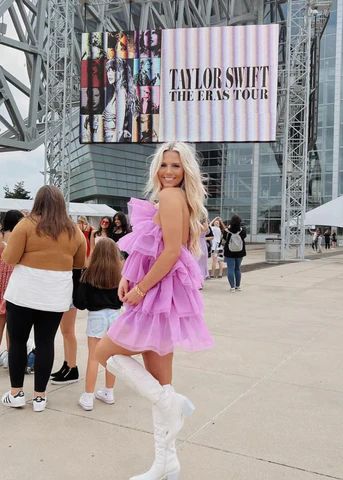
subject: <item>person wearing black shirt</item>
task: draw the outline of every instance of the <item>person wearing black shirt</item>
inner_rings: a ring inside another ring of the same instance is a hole
[[[240,268],[243,257],[246,256],[246,248],[245,244],[246,232],[241,226],[241,218],[237,215],[233,215],[231,219],[229,227],[226,229],[225,236],[224,255],[227,266],[227,274],[231,292],[240,291],[241,289],[241,272]]]
[[[131,230],[130,225],[129,225],[125,214],[124,213],[119,211],[116,214],[113,218],[113,230],[111,236],[112,239],[117,243],[120,239],[126,235],[131,232]],[[125,252],[121,251],[122,259],[126,259],[128,256],[127,252]]]
[[[104,388],[98,390],[94,393],[99,364],[95,356],[95,350],[98,343],[118,317],[122,303],[118,297],[118,287],[121,276],[121,269],[122,263],[119,249],[111,238],[104,238],[96,244],[88,267],[82,275],[74,300],[74,305],[81,310],[88,310],[87,332],[88,340],[88,358],[85,385],[85,392],[80,395],[79,404],[84,410],[92,410],[94,406],[94,397],[108,404],[114,404],[113,388],[116,378],[106,370],[105,375],[106,384]]]
[[[112,239],[116,242],[131,231],[126,217],[124,213],[119,211],[120,212],[117,212],[113,218],[113,230],[111,236]]]

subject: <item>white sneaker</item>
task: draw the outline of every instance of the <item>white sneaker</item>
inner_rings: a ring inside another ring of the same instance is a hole
[[[230,292],[233,293],[237,290],[234,288],[230,288]]]
[[[235,290],[237,291],[241,291],[242,290],[241,287],[236,287]]]
[[[95,394],[95,398],[107,404],[114,404],[115,402],[114,397],[113,390],[103,388],[98,390],[97,390]]]
[[[47,397],[36,396],[38,397],[34,398],[32,402],[33,406],[33,411],[38,412],[44,411],[47,404]]]
[[[23,391],[21,390],[15,396],[11,394],[11,391],[9,391],[4,394],[3,395],[1,400],[3,405],[8,407],[12,407],[16,408],[20,407],[24,407],[26,402],[25,399],[25,395]]]
[[[94,404],[94,395],[93,393],[89,393],[85,392],[81,394],[78,404],[86,411],[90,411],[93,410]]]

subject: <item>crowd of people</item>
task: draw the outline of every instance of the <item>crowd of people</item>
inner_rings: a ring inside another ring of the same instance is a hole
[[[201,270],[203,281],[213,278],[223,278],[224,265],[226,264],[227,268],[227,276],[230,287],[230,292],[241,291],[241,264],[243,259],[246,255],[246,249],[245,245],[246,231],[242,224],[240,217],[234,214],[226,227],[221,217],[216,217],[209,223],[207,218],[202,220],[202,230],[200,240],[202,253],[198,261]],[[208,259],[211,259],[211,269],[208,268]]]
[[[3,219],[0,234],[0,344],[6,323],[10,389],[2,395],[2,404],[7,407],[25,407],[27,400],[24,391],[24,380],[30,334],[33,328],[35,347],[33,409],[36,413],[44,411],[48,402],[47,387],[49,381],[54,384],[67,384],[79,381],[75,327],[77,310],[88,310],[86,334],[88,345],[88,356],[84,390],[77,403],[86,411],[93,410],[96,399],[108,404],[114,404],[114,386],[117,379],[126,383],[151,402],[154,429],[155,459],[150,469],[143,475],[133,476],[130,480],[178,479],[181,468],[174,443],[186,417],[193,413],[195,407],[188,398],[176,392],[173,386],[173,353],[176,346],[188,351],[199,351],[213,347],[213,340],[205,324],[203,304],[200,291],[206,279],[222,278],[225,263],[230,292],[241,291],[241,263],[246,254],[246,231],[239,216],[233,215],[226,225],[219,216],[209,222],[204,203],[206,193],[194,150],[184,142],[162,144],[153,156],[146,191],[148,200],[131,199],[128,205],[131,227],[124,212],[117,212],[113,219],[107,216],[101,218],[98,228],[93,228],[82,215],[75,224],[69,217],[61,191],[53,186],[42,186],[36,195],[32,210],[24,215],[16,210],[7,211]],[[52,374],[55,336],[59,327],[63,336],[64,360],[61,368]],[[103,388],[95,389],[99,365],[106,367]],[[336,244],[336,237],[328,230],[324,231],[325,245]],[[321,231],[313,232],[313,248],[320,248]],[[132,357],[142,354],[143,364]]]
[[[62,194],[57,187],[44,186],[37,192],[32,210],[25,218],[17,211],[7,212],[3,221],[0,239],[1,257],[0,271],[1,335],[7,324],[10,389],[2,395],[2,404],[7,407],[25,407],[27,400],[24,391],[24,377],[27,360],[27,345],[32,328],[34,333],[35,351],[33,406],[35,412],[43,412],[48,402],[46,389],[48,382],[63,384],[77,381],[75,322],[77,309],[88,310],[87,327],[88,357],[84,391],[79,400],[79,406],[86,410],[94,409],[94,398],[109,404],[114,402],[113,388],[116,378],[126,383],[151,402],[155,445],[155,459],[149,471],[132,479],[178,478],[181,469],[174,443],[186,417],[193,413],[194,407],[189,399],[176,392],[172,384],[174,348],[179,347],[189,351],[197,351],[213,347],[213,340],[205,324],[202,298],[200,292],[203,282],[196,258],[201,254],[200,237],[203,227],[201,223],[206,216],[204,201],[206,193],[194,151],[189,145],[182,143],[167,143],[159,147],[152,160],[147,188],[148,200],[131,199],[128,205],[131,229],[124,214],[118,212],[114,218],[102,217],[98,228],[92,228],[83,216],[75,224],[68,215]],[[55,335],[60,325],[63,336],[65,361],[59,370],[52,373]],[[103,388],[96,390],[96,381],[99,363],[106,368]],[[144,366],[132,357],[142,354]]]
[[[331,248],[337,248],[337,236],[336,232],[331,232],[330,228],[326,228],[322,233],[322,228],[317,228],[309,231],[312,236],[312,250],[318,253],[322,253],[322,244],[324,239],[325,250],[329,250]]]

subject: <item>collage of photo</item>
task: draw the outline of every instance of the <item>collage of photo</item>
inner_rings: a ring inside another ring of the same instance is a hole
[[[158,142],[160,104],[161,54],[161,30],[146,30],[131,32],[100,32],[86,33],[82,35],[81,83],[80,106],[80,143],[145,143]]]

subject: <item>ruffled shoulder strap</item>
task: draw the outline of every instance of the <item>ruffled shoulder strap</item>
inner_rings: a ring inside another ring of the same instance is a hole
[[[149,201],[132,198],[128,205],[130,218],[130,222],[133,228],[131,232],[120,239],[117,244],[120,249],[130,254],[139,252],[141,254],[151,256],[155,258],[162,247],[162,236],[161,227],[154,222],[153,218],[157,211],[154,205]]]
[[[149,201],[135,198],[131,198],[128,204],[128,209],[130,220],[131,225],[134,226],[141,221],[152,220],[153,216],[156,214],[157,210],[154,205],[154,204]]]

